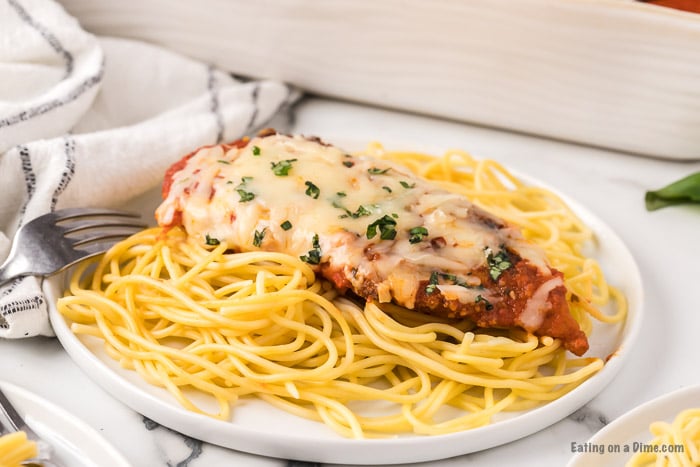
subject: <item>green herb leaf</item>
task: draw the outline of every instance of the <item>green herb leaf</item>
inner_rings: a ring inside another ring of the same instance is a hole
[[[484,250],[487,256],[487,263],[489,267],[489,274],[494,281],[498,280],[502,273],[508,269],[513,265],[511,260],[504,248],[494,255],[493,251],[488,246]]]
[[[218,159],[217,162],[227,165],[230,165],[230,162],[226,160],[220,159]]]
[[[317,186],[313,183],[309,181],[306,181],[305,184],[307,187],[305,194],[315,199],[318,199],[320,192],[320,190],[318,186]]]
[[[355,163],[352,161],[344,161],[342,162],[344,166],[349,168],[354,166]]]
[[[383,189],[389,193],[392,193],[392,189],[388,186],[382,186],[382,190]]]
[[[415,187],[416,184],[415,183],[411,184],[405,181],[400,181],[401,186],[407,189],[411,189]]]
[[[244,189],[244,185],[249,181],[253,180],[253,176],[244,176],[241,178],[241,182],[236,189],[240,197],[239,202],[247,202],[252,200],[255,198],[255,194]]]
[[[391,168],[381,169],[375,167],[371,167],[366,171],[370,174],[375,175],[382,175],[387,173],[390,169]]]
[[[364,206],[365,205],[360,205],[357,210],[353,213],[351,215],[352,218],[357,218],[371,215],[372,211]]]
[[[247,202],[252,200],[255,198],[255,194],[251,192],[245,190],[241,188],[237,188],[236,190],[238,193],[240,197],[239,201],[242,202]]]
[[[413,228],[409,230],[409,242],[412,244],[418,243],[422,241],[424,237],[425,237],[429,234],[427,228],[422,226],[418,226]]]
[[[378,228],[380,233],[380,238],[383,240],[393,240],[396,236],[396,220],[388,215],[383,216],[367,226],[366,234],[367,238],[371,239],[376,236]]]
[[[301,260],[310,264],[314,264],[315,265],[320,264],[322,254],[320,247],[319,238],[317,234],[314,234],[312,241],[312,249],[308,251],[307,255],[300,256]]]
[[[437,272],[432,272],[429,281],[428,285],[425,288],[425,292],[426,294],[430,294],[434,293],[437,288],[439,279],[439,273]]]
[[[260,247],[265,236],[267,230],[268,229],[264,227],[262,231],[257,231],[257,229],[254,233],[253,245],[256,247]]]
[[[283,230],[287,231],[292,228],[292,224],[289,220],[285,220],[280,226]]]
[[[338,192],[335,194],[339,197],[345,197],[348,195],[344,192]]]
[[[261,154],[261,150],[260,147],[256,146],[253,146],[252,150],[252,154],[255,156],[259,156]]]
[[[446,281],[449,281],[456,285],[469,289],[473,289],[482,290],[484,289],[483,285],[469,285],[464,281],[460,280],[458,276],[454,274],[448,273],[443,273],[438,273],[439,277]]]
[[[475,304],[482,302],[484,303],[485,307],[486,310],[489,311],[493,309],[493,305],[485,298],[481,295],[477,295],[474,301]]]
[[[206,234],[205,237],[205,243],[206,245],[215,246],[220,244],[220,241],[216,238],[212,237],[208,234]]]
[[[457,276],[453,274],[447,273],[440,273],[439,275],[445,280],[451,281],[456,284],[457,284],[458,280]]]
[[[289,160],[284,160],[277,162],[271,162],[271,168],[273,172],[276,176],[287,176],[292,168],[292,162],[298,161],[296,159],[287,159]]]
[[[372,214],[372,209],[368,208],[363,205],[360,205],[355,212],[353,212],[343,206],[339,202],[335,201],[331,204],[336,208],[341,209],[346,213],[338,217],[343,218],[347,218],[349,217],[355,219],[361,217],[368,216]]]
[[[651,211],[674,205],[689,203],[700,203],[700,172],[697,172],[668,185],[660,190],[646,192],[645,198],[646,210]]]
[[[341,204],[337,201],[333,201],[332,204],[333,207],[343,210],[346,214],[339,216],[341,218],[351,217],[352,212],[346,208]]]

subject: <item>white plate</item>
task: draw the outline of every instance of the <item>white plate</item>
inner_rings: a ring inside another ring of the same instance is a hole
[[[30,428],[53,448],[57,460],[66,466],[77,467],[126,467],[130,465],[115,448],[106,441],[92,428],[71,414],[30,392],[6,382],[0,382],[3,391]]]
[[[640,274],[634,259],[620,238],[603,222],[583,207],[561,195],[595,233],[598,240],[596,255],[611,282],[623,290],[629,302],[628,318],[624,326],[594,327],[588,356],[610,357],[603,369],[570,393],[541,407],[521,413],[504,416],[490,425],[467,431],[441,436],[399,436],[391,439],[355,440],[342,438],[324,425],[296,417],[256,400],[246,401],[234,407],[232,422],[219,421],[184,410],[165,390],[146,384],[136,373],[124,370],[103,351],[102,341],[93,337],[73,335],[66,322],[53,306],[62,292],[65,280],[59,276],[44,282],[50,307],[51,323],[60,341],[73,360],[97,383],[126,405],[161,424],[197,439],[246,452],[274,457],[328,463],[372,464],[408,463],[441,459],[486,449],[513,441],[538,431],[566,417],[590,400],[609,384],[631,353],[631,348],[641,326],[643,293]],[[545,185],[524,176],[527,181],[540,186]]]
[[[595,434],[587,443],[589,450],[604,448],[604,455],[597,452],[579,453],[574,456],[566,467],[587,467],[593,465],[600,467],[615,467],[623,465],[634,453],[636,443],[648,443],[653,437],[649,430],[649,426],[652,422],[661,421],[672,422],[679,413],[686,409],[700,407],[700,384],[680,389],[647,402],[635,408],[618,418]],[[626,446],[630,452],[624,452]]]

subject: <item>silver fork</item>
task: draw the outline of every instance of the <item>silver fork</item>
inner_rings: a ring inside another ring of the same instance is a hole
[[[61,465],[52,459],[53,455],[53,448],[39,437],[26,423],[22,416],[16,410],[0,387],[0,413],[2,417],[0,424],[4,429],[2,433],[24,431],[28,438],[36,442],[38,454],[35,458],[22,462],[21,465],[29,467],[31,466],[40,467],[61,467]]]
[[[16,233],[8,258],[0,267],[0,285],[20,276],[32,275],[47,276],[58,272],[82,260],[104,252],[116,242],[129,236],[146,227],[138,215],[129,212],[106,209],[84,208],[72,208],[55,211],[38,217],[23,225]]]

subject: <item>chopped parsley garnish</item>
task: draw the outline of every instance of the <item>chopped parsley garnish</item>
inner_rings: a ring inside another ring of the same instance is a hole
[[[228,165],[230,165],[230,162],[226,160],[222,159],[218,159],[217,162]]]
[[[259,156],[261,154],[261,150],[260,147],[256,146],[253,146],[252,150],[252,154],[255,156]]]
[[[456,275],[448,273],[439,273],[440,277],[441,277],[445,280],[451,281],[456,284],[458,284],[458,279]]]
[[[368,216],[372,214],[372,210],[364,205],[360,205],[354,213],[337,202],[335,200],[332,204],[335,208],[341,209],[346,212],[338,218],[347,218],[349,217],[355,219],[361,217]]]
[[[382,186],[382,190],[383,189],[389,193],[392,193],[392,189],[390,187],[386,186]]]
[[[344,166],[349,168],[354,166],[355,163],[352,161],[344,161],[342,162]]]
[[[409,230],[409,243],[413,244],[421,242],[428,234],[428,229],[422,226],[418,226],[413,228]]]
[[[244,186],[249,181],[253,180],[253,176],[245,176],[241,178],[241,182],[236,189],[236,190],[240,197],[239,202],[247,202],[252,200],[255,198],[255,194],[245,189]]]
[[[212,237],[208,234],[206,234],[205,237],[205,243],[206,245],[215,246],[220,244],[220,241],[216,238]]]
[[[343,206],[338,202],[337,201],[333,201],[332,204],[332,206],[336,208],[341,209],[347,213],[344,215],[338,216],[342,218],[348,217],[353,213]]]
[[[470,285],[466,282],[459,279],[456,275],[452,274],[448,274],[442,273],[441,276],[443,279],[452,281],[456,285],[469,289],[474,289],[483,290],[484,286],[479,284],[477,285]]]
[[[353,218],[357,218],[371,215],[372,211],[367,208],[363,205],[360,205],[357,210],[353,213],[351,213],[351,217]]]
[[[320,192],[320,190],[318,186],[317,186],[313,183],[309,181],[306,181],[305,184],[307,187],[305,194],[315,199],[318,199]]]
[[[282,229],[286,231],[292,228],[292,224],[289,220],[285,220],[280,226]]]
[[[366,171],[370,174],[375,175],[382,175],[387,173],[390,169],[391,168],[381,169],[375,167],[371,167]]]
[[[411,189],[415,187],[416,184],[415,183],[411,184],[405,181],[400,181],[401,186],[407,189]]]
[[[292,162],[298,161],[296,159],[289,159],[276,162],[271,162],[271,168],[273,172],[276,176],[287,176],[292,168]]]
[[[461,280],[460,280],[458,276],[454,274],[435,271],[431,273],[429,282],[424,291],[428,294],[433,293],[439,284],[439,279],[449,282],[455,285],[470,289],[483,290],[484,287],[480,285],[472,286]],[[475,301],[475,303],[482,301],[487,302],[486,308],[488,311],[492,308],[491,304],[486,301],[484,298],[479,295]]]
[[[439,274],[438,272],[432,272],[430,276],[429,282],[427,286],[425,288],[425,292],[426,294],[430,294],[434,293],[438,286]]]
[[[247,202],[252,200],[255,198],[255,194],[251,192],[245,190],[241,188],[237,188],[236,190],[238,193],[240,197],[239,201],[242,202]]]
[[[388,215],[383,216],[367,226],[366,235],[369,240],[375,237],[377,233],[377,229],[379,229],[381,240],[393,240],[396,236],[396,220]]]
[[[307,255],[300,256],[301,260],[307,263],[316,265],[320,263],[321,259],[321,255],[322,255],[319,242],[319,238],[317,234],[314,234],[312,241],[312,249],[308,251]]]
[[[510,258],[505,250],[501,249],[497,254],[494,254],[490,247],[486,247],[484,250],[487,257],[487,262],[489,269],[489,274],[494,281],[498,280],[502,273],[508,269],[513,265]]]
[[[493,309],[493,305],[485,298],[481,295],[477,295],[474,301],[475,304],[482,302],[484,303],[485,307],[486,310],[489,311]]]
[[[355,212],[354,212],[349,216],[353,218],[353,219],[357,219],[359,217],[368,216],[373,213],[372,212],[361,204],[360,205]]]
[[[256,247],[260,247],[265,236],[267,229],[268,228],[263,228],[262,231],[257,231],[259,230],[254,231],[254,235],[253,244]]]
[[[344,192],[338,192],[335,194],[339,197],[345,197],[348,195]]]

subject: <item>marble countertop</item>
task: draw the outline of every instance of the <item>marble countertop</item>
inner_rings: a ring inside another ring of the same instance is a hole
[[[571,442],[584,443],[602,427],[641,403],[682,387],[700,383],[697,363],[700,347],[697,331],[700,327],[700,301],[696,292],[700,284],[700,244],[697,240],[700,229],[700,206],[687,206],[670,208],[650,213],[645,210],[643,199],[645,190],[657,188],[700,169],[700,162],[681,162],[652,159],[486,128],[309,97],[291,110],[291,132],[318,135],[332,143],[380,141],[391,147],[411,148],[436,152],[452,147],[464,148],[477,157],[495,159],[509,167],[536,177],[580,202],[616,231],[632,252],[640,268],[645,292],[644,320],[633,355],[608,387],[577,412],[544,430],[508,444],[460,457],[423,464],[444,467],[460,465],[531,465],[564,466],[572,456]],[[134,467],[177,466],[190,467],[228,465],[265,466],[308,465],[302,462],[274,459],[237,452],[200,442],[171,431],[132,411],[95,384],[73,363],[55,338],[33,338],[15,341],[0,340],[0,379],[24,388],[67,410],[91,426],[122,453]]]

